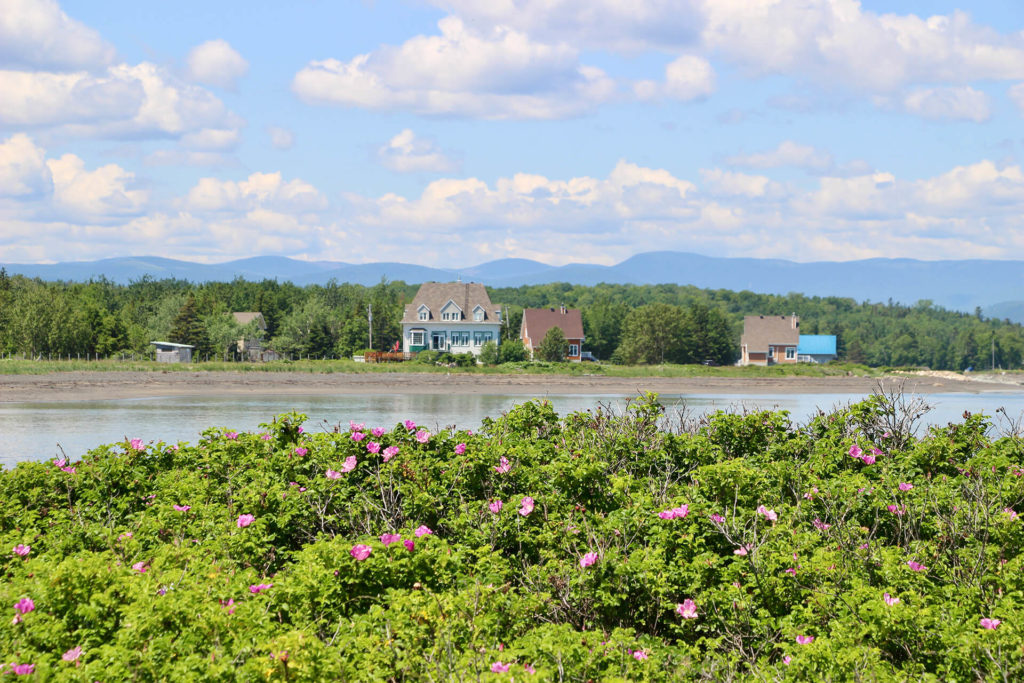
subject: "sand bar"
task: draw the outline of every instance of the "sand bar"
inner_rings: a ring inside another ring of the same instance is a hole
[[[529,396],[586,394],[631,396],[647,390],[665,395],[701,395],[868,394],[881,386],[889,390],[902,386],[905,392],[922,394],[1002,392],[1024,391],[1021,376],[973,375],[968,378],[954,373],[932,373],[880,378],[850,376],[828,377],[766,377],[760,378],[704,377],[690,378],[496,374],[369,373],[199,372],[75,372],[34,375],[0,375],[0,402],[47,402],[213,395],[225,396],[251,394],[306,395],[475,394]]]

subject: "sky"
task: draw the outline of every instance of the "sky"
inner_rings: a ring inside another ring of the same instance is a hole
[[[498,258],[528,258],[554,265],[576,262],[615,264],[637,253],[662,250],[800,261],[841,261],[875,257],[1020,259],[1024,250],[1024,3],[1017,0],[356,0],[234,1],[0,0],[0,263],[39,263],[150,255],[210,263],[263,255],[356,263],[394,261],[444,267],[471,266]]]

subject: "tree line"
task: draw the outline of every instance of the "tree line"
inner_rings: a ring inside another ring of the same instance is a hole
[[[419,286],[385,281],[371,287],[333,282],[302,287],[272,280],[201,283],[146,277],[123,286],[104,279],[83,282],[47,282],[0,271],[0,353],[31,356],[110,357],[125,353],[147,354],[152,340],[162,340],[193,344],[198,358],[232,358],[237,339],[262,335],[263,344],[288,357],[345,358],[369,346],[368,308],[373,308],[373,349],[388,349],[401,342],[403,306],[411,301]],[[747,291],[709,290],[677,285],[612,285],[582,286],[560,283],[489,289],[491,301],[505,305],[506,321],[501,338],[506,341],[518,338],[523,309],[564,306],[581,309],[586,339],[583,347],[600,359],[627,364],[734,362],[738,356],[743,315],[800,315],[802,333],[837,335],[839,359],[875,366],[924,366],[936,369],[1020,368],[1024,359],[1024,328],[1006,320],[987,319],[979,314],[946,310],[926,300],[913,304],[857,302],[850,298],[760,294]],[[265,332],[237,325],[230,312],[259,311],[267,322]]]

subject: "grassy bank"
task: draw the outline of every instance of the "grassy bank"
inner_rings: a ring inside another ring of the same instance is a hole
[[[219,362],[215,361],[185,364],[171,364],[142,360],[136,361],[104,360],[96,361],[66,360],[40,360],[2,359],[0,363],[0,374],[43,374],[78,371],[103,372],[139,371],[146,372],[175,372],[350,373],[434,373],[461,374],[551,374],[575,376],[596,375],[611,377],[737,377],[745,378],[794,376],[821,377],[852,375],[866,377],[883,376],[888,370],[847,363],[832,363],[824,365],[801,364],[789,366],[749,367],[688,365],[630,366],[588,363],[514,363],[490,367],[451,367],[411,362],[374,364],[358,363],[348,360],[322,360],[278,361],[265,363]]]

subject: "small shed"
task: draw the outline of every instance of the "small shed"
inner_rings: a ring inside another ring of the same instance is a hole
[[[154,341],[150,344],[156,346],[156,361],[166,363],[188,363],[192,362],[192,351],[195,346],[185,344],[163,341]]]
[[[826,363],[835,359],[837,354],[837,335],[800,335],[798,345],[798,358],[799,362]]]

